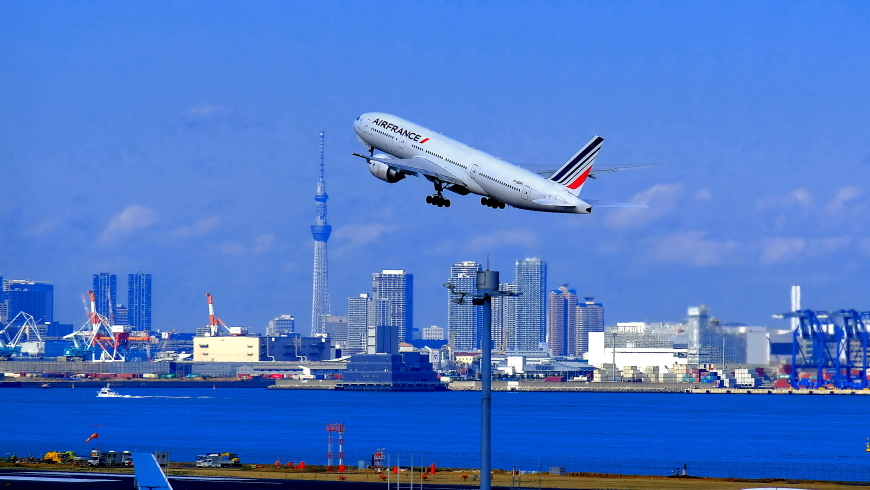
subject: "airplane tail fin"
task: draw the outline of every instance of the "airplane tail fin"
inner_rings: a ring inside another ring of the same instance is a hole
[[[166,476],[163,472],[152,453],[136,453],[132,454],[134,466],[134,479],[137,490],[173,490]]]
[[[601,136],[594,136],[590,141],[548,179],[567,187],[570,192],[576,196],[579,195],[581,189],[588,177],[592,169],[593,164],[604,140]]]

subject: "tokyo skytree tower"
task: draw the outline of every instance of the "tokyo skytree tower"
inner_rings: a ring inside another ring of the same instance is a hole
[[[316,205],[315,224],[311,226],[312,235],[315,241],[314,250],[314,267],[311,334],[326,333],[321,317],[330,314],[330,302],[328,284],[327,242],[331,232],[331,227],[327,223],[327,207],[326,203],[328,196],[325,191],[324,168],[324,132],[320,131],[320,176],[315,197]]]

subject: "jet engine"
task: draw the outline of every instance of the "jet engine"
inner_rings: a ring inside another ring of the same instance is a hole
[[[389,183],[395,183],[405,178],[406,174],[403,172],[395,170],[383,163],[378,161],[370,160],[369,163],[369,169],[372,174],[379,179]]]

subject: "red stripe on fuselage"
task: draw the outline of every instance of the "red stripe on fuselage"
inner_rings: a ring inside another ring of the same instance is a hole
[[[420,141],[421,144],[424,143],[430,139],[427,137]]]
[[[570,183],[567,187],[571,189],[576,189],[580,187],[584,183],[592,169],[591,165],[590,167],[581,174],[574,182]]]

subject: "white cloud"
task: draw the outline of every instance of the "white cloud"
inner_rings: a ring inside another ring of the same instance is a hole
[[[805,258],[813,258],[839,251],[847,247],[854,241],[852,237],[842,236],[844,237],[829,237],[814,239],[809,239],[801,237],[784,237],[764,239],[761,243],[761,261],[765,263],[777,263],[790,262]]]
[[[520,245],[528,247],[534,247],[538,246],[539,242],[537,235],[531,231],[525,230],[504,230],[497,232],[475,237],[468,243],[468,248],[472,250],[486,250],[505,245]]]
[[[30,236],[41,236],[52,232],[59,228],[66,220],[68,213],[63,214],[65,215],[49,219],[41,222],[34,227],[25,230],[25,235]]]
[[[219,246],[219,250],[224,254],[229,255],[241,255],[246,253],[247,248],[244,244],[237,242],[224,242]]]
[[[806,238],[778,238],[764,239],[761,244],[761,262],[770,263],[790,261],[799,256],[806,246]]]
[[[264,234],[255,238],[251,247],[251,254],[261,254],[271,249],[274,242],[275,236],[272,234]]]
[[[103,243],[112,243],[124,238],[138,231],[146,229],[159,221],[159,218],[156,212],[146,207],[134,204],[129,206],[111,220],[106,228],[98,238],[98,242]]]
[[[220,218],[216,216],[205,218],[197,221],[191,225],[186,225],[178,227],[171,231],[171,235],[177,238],[187,238],[201,235],[217,227],[221,222]]]
[[[251,245],[247,245],[239,242],[229,241],[222,243],[219,247],[220,252],[227,255],[243,255],[247,254],[254,255],[258,255],[271,250],[275,238],[273,234],[266,233],[258,236],[253,239]]]
[[[845,205],[846,204],[859,198],[864,193],[858,186],[846,186],[848,187],[841,188],[835,196],[831,200],[826,207],[829,212],[833,213],[842,210]]]
[[[646,205],[648,209],[626,208],[621,208],[613,211],[608,214],[605,222],[608,226],[616,228],[624,228],[641,226],[660,218],[672,212],[676,207],[683,192],[683,184],[678,183],[674,184],[658,184],[634,196],[630,201]]]
[[[806,206],[812,203],[812,197],[808,190],[801,188],[792,191],[785,196],[770,196],[762,198],[756,201],[756,209],[780,208],[784,208],[788,209],[793,208],[798,205]]]
[[[736,257],[740,247],[735,240],[718,240],[707,238],[705,232],[695,231],[688,231],[651,238],[651,258],[656,261],[670,263],[686,263],[697,266],[706,266],[720,264]]]
[[[334,255],[339,256],[347,252],[358,248],[364,245],[375,241],[382,235],[395,229],[395,227],[379,223],[371,223],[367,224],[361,224],[344,226],[335,230],[332,235],[332,238],[339,241],[344,241],[346,242],[331,253]]]
[[[188,108],[185,112],[185,116],[189,119],[194,120],[205,120],[227,116],[233,114],[233,108],[207,103]]]
[[[697,191],[695,195],[695,199],[700,201],[703,200],[712,200],[713,196],[711,191],[707,189],[701,189]]]

